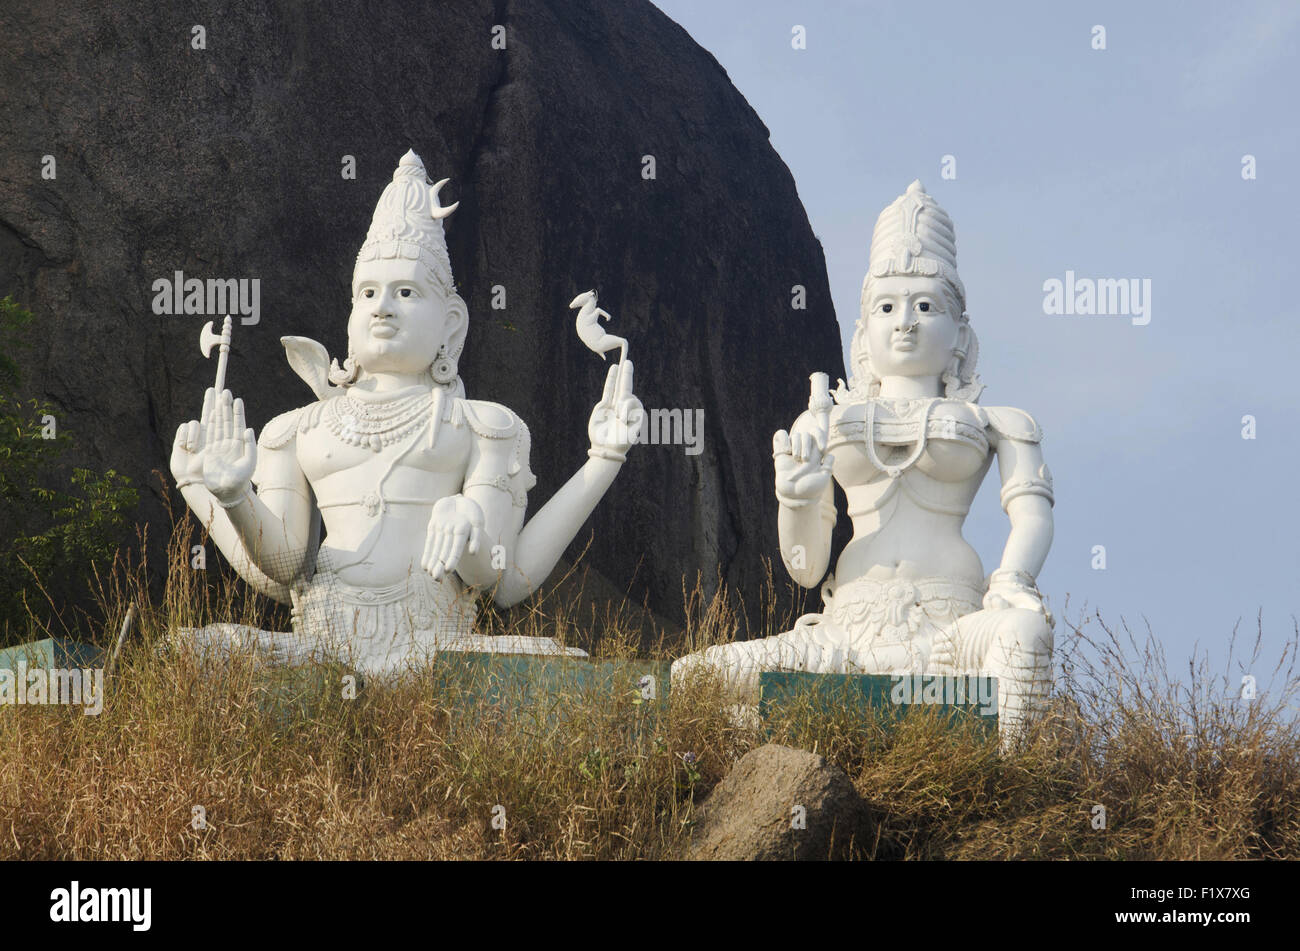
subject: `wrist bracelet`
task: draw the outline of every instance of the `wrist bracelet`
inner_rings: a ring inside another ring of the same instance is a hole
[[[597,458],[619,462],[625,462],[627,457],[625,453],[620,453],[615,450],[604,447],[593,446],[588,451],[589,458]]]
[[[990,588],[996,585],[1007,584],[1033,591],[1037,591],[1036,580],[1027,572],[1019,569],[1007,568],[999,568],[990,574],[988,584]]]
[[[227,502],[218,497],[214,494],[213,496],[219,506],[227,510],[234,509],[248,499],[249,492],[249,488],[245,487],[243,491],[234,501]]]
[[[780,505],[789,509],[795,510],[804,508],[820,500],[816,498],[810,499],[793,499],[784,495],[780,492],[776,491],[776,496]]]

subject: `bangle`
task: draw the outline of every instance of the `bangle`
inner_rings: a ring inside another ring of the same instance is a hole
[[[626,461],[626,454],[604,447],[593,446],[588,451],[589,458],[598,458],[622,463]]]
[[[1035,578],[1027,572],[1019,569],[1009,568],[1000,568],[991,573],[988,580],[988,584],[990,588],[996,585],[1007,584],[1033,591],[1037,590]]]
[[[795,499],[784,495],[780,492],[776,491],[776,496],[780,505],[789,509],[795,510],[804,508],[819,500],[815,498],[811,499]]]
[[[247,500],[250,489],[246,486],[239,496],[231,502],[227,502],[218,497],[214,494],[213,496],[219,506],[227,510],[234,509]]]

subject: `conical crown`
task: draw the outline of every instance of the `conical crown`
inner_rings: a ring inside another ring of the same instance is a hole
[[[951,284],[964,310],[965,292],[957,272],[954,228],[950,217],[924,189],[919,180],[914,180],[902,195],[883,210],[877,220],[871,241],[869,266],[866,284],[873,278],[894,275],[911,275],[941,277]]]
[[[916,276],[937,277],[946,284],[945,293],[954,307],[953,317],[961,322],[961,335],[954,351],[954,364],[943,376],[945,396],[976,402],[983,387],[975,371],[978,360],[978,342],[967,318],[964,287],[957,273],[954,230],[950,217],[916,180],[879,215],[872,237],[868,270],[863,282],[859,319],[850,347],[851,387],[835,396],[838,401],[861,401],[877,395],[880,380],[872,366],[869,349],[868,312],[872,280],[889,276]]]
[[[358,254],[357,263],[379,259],[398,258],[423,261],[428,265],[435,281],[446,295],[454,293],[451,268],[446,245],[442,220],[457,208],[458,202],[444,208],[438,202],[438,193],[449,179],[444,179],[434,184],[429,181],[423,162],[412,150],[407,150],[377,204],[367,236]]]

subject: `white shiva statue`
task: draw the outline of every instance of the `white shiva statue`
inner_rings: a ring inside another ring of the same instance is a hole
[[[785,566],[797,584],[813,588],[826,574],[836,513],[832,477],[844,490],[854,534],[822,588],[824,612],[801,616],[793,630],[767,638],[714,646],[680,659],[673,666],[674,679],[703,664],[720,671],[747,704],[757,700],[757,675],[765,669],[832,673],[990,675],[998,679],[999,732],[1006,738],[1039,706],[1050,689],[1054,622],[1035,583],[1053,538],[1053,483],[1041,451],[1042,431],[1030,414],[1015,408],[978,406],[977,341],[966,311],[965,291],[956,269],[955,234],[949,216],[916,181],[877,218],[851,353],[852,386],[829,393],[826,374],[813,374],[809,410],[773,439],[780,548]],[[1012,526],[999,566],[986,580],[979,556],[962,536],[963,522],[995,455],[999,463],[1002,505]]]
[[[529,467],[529,430],[513,411],[497,403],[468,399],[456,366],[469,330],[467,308],[454,285],[442,222],[457,206],[441,207],[437,195],[446,180],[431,185],[420,157],[408,150],[382,195],[354,269],[347,358],[340,368],[320,343],[301,337],[282,337],[290,365],[316,393],[316,401],[270,420],[257,439],[246,425],[243,403],[223,387],[230,323],[220,338],[205,328],[204,352],[221,339],[217,385],[206,391],[202,416],[178,427],[170,466],[185,500],[238,573],[258,591],[293,606],[293,633],[266,632],[235,625],[216,625],[188,632],[202,642],[248,642],[280,661],[312,656],[341,660],[370,675],[396,672],[441,650],[582,654],[546,638],[499,638],[474,634],[475,594],[486,590],[502,607],[518,603],[539,587],[619,472],[644,419],[623,339],[607,337],[599,351],[621,345],[624,359],[610,368],[603,395],[588,421],[589,460],[544,506],[525,522],[526,495],[536,481]]]

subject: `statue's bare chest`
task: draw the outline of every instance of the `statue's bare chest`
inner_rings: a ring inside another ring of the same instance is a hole
[[[334,406],[327,405],[311,419],[305,419],[299,429],[296,446],[298,461],[319,500],[343,502],[362,497],[380,484],[401,497],[430,502],[459,490],[468,464],[473,437],[465,427],[439,425],[436,444],[429,446],[430,423],[427,403],[407,414],[391,414],[395,417],[377,424],[358,415],[346,401]]]

